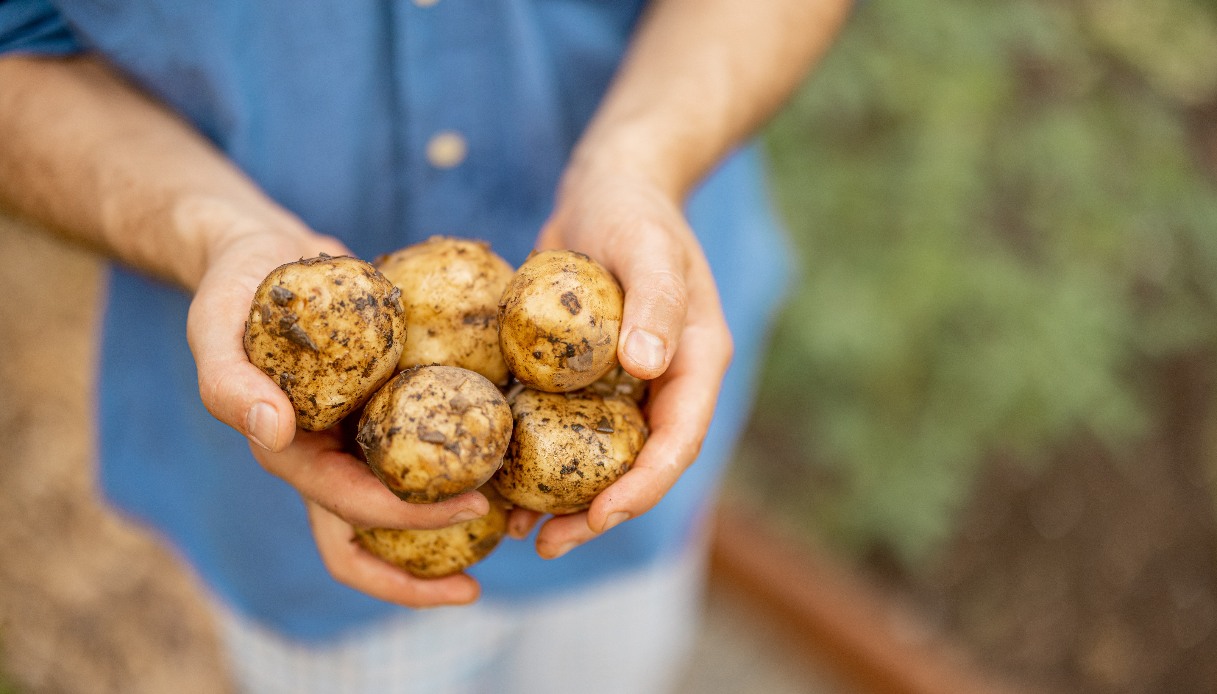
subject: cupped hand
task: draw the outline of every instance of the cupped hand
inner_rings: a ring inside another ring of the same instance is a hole
[[[567,175],[554,213],[539,234],[538,248],[566,248],[582,252],[602,263],[618,278],[626,292],[617,358],[630,374],[650,381],[646,413],[651,435],[630,470],[599,495],[586,512],[548,519],[537,534],[537,551],[544,558],[555,558],[626,520],[640,516],[658,503],[695,459],[708,429],[733,347],[715,283],[700,244],[686,222],[678,201],[643,177],[625,173],[603,172]],[[538,513],[516,510],[508,524],[512,535],[521,538],[539,518]]]
[[[427,505],[406,503],[388,491],[363,462],[346,450],[339,426],[323,432],[296,430],[294,411],[286,395],[271,379],[247,360],[243,344],[244,326],[256,288],[270,271],[282,264],[324,252],[334,256],[351,254],[339,241],[296,228],[283,233],[258,229],[231,235],[214,246],[191,304],[187,327],[188,339],[197,365],[201,400],[212,414],[247,437],[255,458],[263,467],[295,488],[304,498],[317,548],[328,570],[337,581],[377,598],[415,608],[475,601],[479,590],[475,581],[464,574],[437,580],[421,580],[376,558],[355,544],[353,527],[435,528],[484,515],[489,507],[486,498],[474,491],[443,502]]]

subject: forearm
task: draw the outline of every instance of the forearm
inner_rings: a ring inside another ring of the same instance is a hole
[[[779,107],[833,40],[848,12],[852,0],[761,0],[752,3],[733,0],[657,0],[644,18],[628,54],[603,103],[576,151],[575,168],[592,168],[605,165],[643,175],[679,200],[727,153],[761,125]]]
[[[0,57],[0,205],[132,265],[194,290],[214,252],[236,235],[270,229],[289,234],[307,234],[303,226],[267,198],[216,149],[176,115],[126,83],[105,66],[88,58],[41,58]]]

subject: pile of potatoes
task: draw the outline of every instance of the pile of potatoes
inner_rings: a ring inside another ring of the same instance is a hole
[[[619,284],[607,270],[583,254],[570,251],[537,251],[516,271],[484,242],[435,236],[368,263],[357,258],[321,256],[282,265],[267,276],[254,295],[243,341],[250,361],[278,383],[294,405],[299,427],[317,432],[343,423],[355,424],[357,452],[386,487],[408,503],[436,503],[476,488],[489,499],[492,511],[482,518],[437,530],[356,529],[356,540],[368,551],[423,578],[454,574],[488,556],[505,534],[509,507],[561,515],[586,509],[600,492],[627,471],[645,442],[647,430],[639,405],[647,388],[617,365],[616,352],[624,299]]]

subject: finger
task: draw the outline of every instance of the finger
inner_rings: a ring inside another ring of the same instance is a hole
[[[538,555],[545,559],[556,559],[566,554],[574,548],[591,540],[601,534],[589,528],[587,512],[553,517],[542,526],[536,541],[536,548]]]
[[[187,326],[188,341],[197,365],[200,396],[204,405],[213,416],[244,434],[255,444],[271,451],[281,450],[291,442],[295,431],[295,414],[288,398],[273,381],[248,361],[243,344],[244,326],[256,288],[269,272],[279,265],[317,252],[342,253],[345,247],[323,237],[316,237],[316,249],[281,244],[268,236],[251,240],[215,260],[197,289],[189,310]]]
[[[269,451],[280,451],[291,442],[295,429],[294,409],[284,392],[268,377],[249,362],[243,347],[244,321],[256,286],[225,273],[222,277],[209,278],[202,283],[189,311],[187,329],[188,340],[196,361],[200,394],[203,404],[213,416],[244,434],[253,443]]]
[[[671,488],[698,453],[705,429],[699,424],[704,420],[708,424],[708,415],[682,407],[678,413],[663,415],[675,403],[696,402],[695,398],[704,397],[705,386],[675,378],[656,389],[654,406],[662,415],[653,425],[652,433],[629,471],[599,494],[586,512],[553,518],[541,527],[536,542],[538,555],[548,559],[556,558],[627,520],[637,517],[650,510]],[[680,366],[679,356],[672,366],[674,370]]]
[[[702,351],[695,359],[679,354],[661,382],[655,384],[648,407],[651,434],[631,469],[597,497],[588,511],[588,525],[593,531],[602,532],[630,518],[638,517],[650,509],[667,493],[687,467],[696,459],[711,421],[723,374],[729,361],[729,350],[714,350],[713,355]],[[716,338],[712,335],[698,336],[701,331],[689,330],[685,339],[709,343]]]
[[[649,222],[641,222],[627,233],[623,248],[631,249],[627,254],[614,256],[608,264],[621,283],[625,294],[623,315],[618,350],[618,358],[625,370],[637,378],[648,380],[658,377],[668,368],[678,348],[688,309],[688,302],[686,250],[669,231]]]
[[[547,559],[557,558],[623,522],[649,511],[671,488],[696,457],[709,424],[718,387],[701,381],[696,375],[682,372],[682,361],[679,354],[671,369],[655,387],[651,409],[652,433],[630,469],[595,498],[587,512],[554,518],[544,524],[537,535],[536,545],[538,554]],[[709,397],[710,406],[701,404]]]
[[[523,539],[527,537],[543,515],[539,512],[518,508],[510,510],[507,526],[507,532],[509,536],[515,539]]]
[[[412,504],[399,499],[381,483],[365,464],[341,449],[340,437],[332,430],[325,432],[298,431],[294,445],[277,454],[253,448],[255,456],[266,469],[291,485],[305,498],[319,505],[348,523],[360,527],[413,528],[420,529],[437,528],[484,516],[489,510],[489,502],[480,492],[470,491],[450,499],[432,504]]]
[[[593,531],[602,532],[627,519],[638,516],[652,508],[696,458],[711,422],[723,379],[733,355],[733,343],[708,264],[700,253],[694,257],[690,273],[691,302],[682,341],[685,347],[676,354],[671,365],[664,375],[652,383],[646,414],[651,434],[631,469],[595,499],[588,511],[588,524]]]
[[[554,558],[627,520],[649,511],[667,493],[698,454],[712,418],[722,380],[732,356],[732,342],[708,266],[699,262],[692,271],[692,302],[682,340],[685,347],[675,355],[668,370],[651,384],[651,395],[647,408],[651,435],[629,471],[598,495],[586,513],[549,520],[538,533],[537,548],[540,556]]]
[[[567,247],[584,252],[603,264],[620,282],[625,294],[623,316],[618,347],[618,359],[629,373],[644,380],[656,378],[667,368],[677,350],[688,306],[686,275],[691,254],[688,245],[693,235],[677,211],[668,202],[648,200],[649,205],[658,204],[659,214],[654,216],[622,215],[620,210],[598,210],[599,233],[590,238],[571,237],[565,232],[568,225],[580,226],[578,222],[559,216],[550,219],[543,227],[537,239],[538,250]]]
[[[419,579],[401,569],[379,559],[364,550],[355,542],[352,528],[342,520],[310,501],[308,505],[308,514],[319,553],[327,569],[335,580],[354,589],[384,601],[414,608],[467,604],[476,600],[481,592],[478,583],[464,573],[437,579]]]

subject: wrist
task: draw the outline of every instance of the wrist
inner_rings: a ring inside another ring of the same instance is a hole
[[[240,253],[250,253],[263,254],[282,263],[303,255],[315,255],[318,251],[308,250],[315,248],[333,252],[340,246],[310,230],[288,213],[268,205],[254,205],[212,195],[189,195],[176,202],[171,213],[171,223],[183,248],[194,249],[193,253],[181,253],[174,269],[175,278],[193,292],[209,269],[221,259],[240,248]]]
[[[666,134],[660,125],[643,119],[606,118],[592,124],[576,146],[563,179],[563,188],[574,187],[588,181],[622,180],[649,187],[680,204],[703,174],[699,158],[692,154],[692,149],[682,142],[684,136],[674,132]]]

